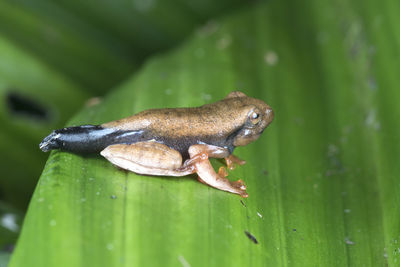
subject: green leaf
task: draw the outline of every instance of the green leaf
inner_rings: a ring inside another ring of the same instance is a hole
[[[225,12],[235,7],[247,4],[245,0],[202,1],[198,3],[192,1],[186,2],[178,0],[159,1],[151,0],[134,0],[130,1],[118,0],[110,1],[106,0],[92,1],[64,0],[59,1],[39,0],[6,0],[0,2],[0,32],[28,51],[34,54],[53,67],[84,87],[86,91],[98,94],[102,94],[128,76],[149,54],[172,47],[183,40],[198,24],[203,22],[215,14]]]
[[[1,172],[0,181],[0,193],[1,199],[10,203],[19,208],[24,209],[27,205],[47,157],[39,149],[37,143],[55,127],[61,127],[70,115],[83,105],[88,96],[81,88],[44,64],[11,43],[0,35],[0,123],[2,127],[0,133],[0,168]]]
[[[398,157],[400,150],[398,119],[400,114],[398,102],[400,92],[396,86],[400,61],[392,59],[400,52],[396,43],[398,3],[388,0],[379,5],[373,1],[349,3],[343,0],[328,2],[316,1],[276,1],[262,4],[221,21],[208,24],[180,49],[149,61],[140,73],[111,94],[99,105],[82,111],[69,124],[99,123],[126,116],[144,109],[160,107],[193,106],[219,100],[232,90],[240,89],[251,96],[263,99],[275,109],[275,121],[256,142],[236,150],[235,155],[247,160],[247,164],[229,173],[232,179],[243,178],[248,187],[249,199],[213,189],[197,182],[195,177],[178,178],[142,176],[120,170],[99,156],[86,157],[57,151],[51,154],[35,192],[10,266],[298,266],[397,266],[399,259],[400,190]],[[216,168],[222,163],[212,161]]]

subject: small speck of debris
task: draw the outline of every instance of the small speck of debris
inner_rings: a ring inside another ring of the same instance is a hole
[[[253,243],[258,244],[258,242],[256,238],[249,232],[248,231],[244,231],[244,232],[246,235]]]
[[[262,213],[261,215],[258,211],[257,214],[260,218],[263,218]]]
[[[268,51],[264,56],[264,60],[268,65],[273,66],[277,64],[279,60],[279,58],[276,52],[272,51]]]
[[[328,145],[328,149],[327,156],[329,157],[333,157],[339,154],[339,148],[334,144],[330,144]]]
[[[350,213],[351,211],[351,209],[344,209],[345,214],[346,213]]]
[[[183,267],[189,267],[191,266],[182,255],[179,255],[178,258],[179,261]]]
[[[380,130],[381,125],[377,118],[377,114],[376,110],[373,109],[369,111],[366,116],[365,121],[366,126],[371,128],[375,130]]]
[[[268,175],[269,173],[267,170],[263,170],[262,173],[264,175]]]
[[[109,250],[113,250],[114,246],[112,243],[108,243],[106,246],[107,249]]]
[[[93,97],[89,99],[88,99],[85,104],[86,107],[90,107],[95,106],[101,103],[102,99],[99,97]]]
[[[225,34],[224,36],[217,41],[217,48],[221,50],[225,49],[231,45],[232,41],[232,37],[229,35]]]
[[[304,125],[304,118],[302,117],[295,117],[294,119],[294,123],[298,126],[300,126]]]
[[[211,100],[212,96],[209,94],[204,94],[206,93],[202,94],[202,98],[207,101]]]
[[[297,230],[298,229],[294,228],[293,231],[296,232]]]
[[[218,22],[214,21],[208,21],[204,26],[200,28],[198,32],[199,36],[204,37],[208,36],[218,31],[219,27],[219,26]]]
[[[325,176],[329,177],[335,174],[335,170],[328,170],[325,172]]]
[[[165,94],[168,95],[172,95],[172,90],[169,88],[165,90]]]
[[[111,199],[116,199],[118,197],[115,195],[111,195]]]
[[[241,200],[240,201],[240,202],[243,206],[247,208],[246,204]]]
[[[368,80],[368,86],[372,91],[373,89],[373,91],[377,89],[377,83],[375,78],[373,77],[369,77]]]
[[[355,242],[351,241],[348,236],[347,238],[346,236],[345,241],[345,243],[349,245],[355,245]]]

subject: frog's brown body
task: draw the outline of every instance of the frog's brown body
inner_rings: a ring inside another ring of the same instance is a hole
[[[233,92],[224,99],[215,103],[192,108],[174,108],[146,110],[130,117],[96,126],[88,125],[67,128],[56,130],[43,140],[39,147],[44,151],[59,149],[79,153],[88,153],[99,152],[114,164],[126,169],[143,174],[183,176],[195,172],[203,166],[209,169],[211,165],[204,164],[207,157],[223,157],[230,163],[228,167],[232,167],[233,162],[243,163],[231,154],[236,146],[242,146],[256,140],[273,119],[273,113],[271,108],[261,100],[251,98],[240,92]],[[241,191],[236,190],[220,189],[240,194],[245,197],[244,185],[240,182]],[[218,176],[221,180],[226,173],[220,170]],[[160,156],[157,163],[151,158]]]

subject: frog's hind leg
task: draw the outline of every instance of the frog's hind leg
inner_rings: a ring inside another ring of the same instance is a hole
[[[184,163],[184,165],[194,165],[196,171],[199,177],[199,180],[202,182],[218,189],[241,195],[243,197],[248,197],[248,194],[246,192],[246,187],[242,180],[232,182],[225,178],[227,175],[226,169],[222,166],[219,170],[217,174],[208,159],[210,157],[217,157],[224,158],[229,157],[221,152],[225,148],[219,148],[214,146],[199,144],[197,145],[192,145],[189,149],[189,154],[191,158]]]
[[[121,168],[140,174],[164,176],[183,176],[191,174],[195,172],[195,169],[193,165],[188,165],[182,166],[182,156],[178,151],[170,148],[166,145],[151,141],[141,142],[131,144],[120,144],[110,145],[100,152],[102,156],[103,156],[113,164]]]
[[[169,176],[185,176],[196,172],[199,176],[199,180],[204,183],[216,188],[241,195],[243,197],[247,197],[246,188],[243,181],[239,180],[234,183],[225,178],[227,175],[226,169],[222,166],[216,174],[208,159],[209,157],[222,158],[228,158],[229,152],[224,148],[203,144],[193,145],[189,148],[190,159],[186,160],[182,165],[182,156],[178,151],[170,148],[166,145],[151,141],[141,142],[131,144],[117,144],[106,147],[100,154],[118,167],[141,174]]]

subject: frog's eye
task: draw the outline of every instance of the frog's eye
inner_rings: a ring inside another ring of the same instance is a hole
[[[255,125],[261,120],[261,115],[259,111],[257,110],[259,109],[255,109],[251,111],[249,115],[249,118],[252,124]]]

